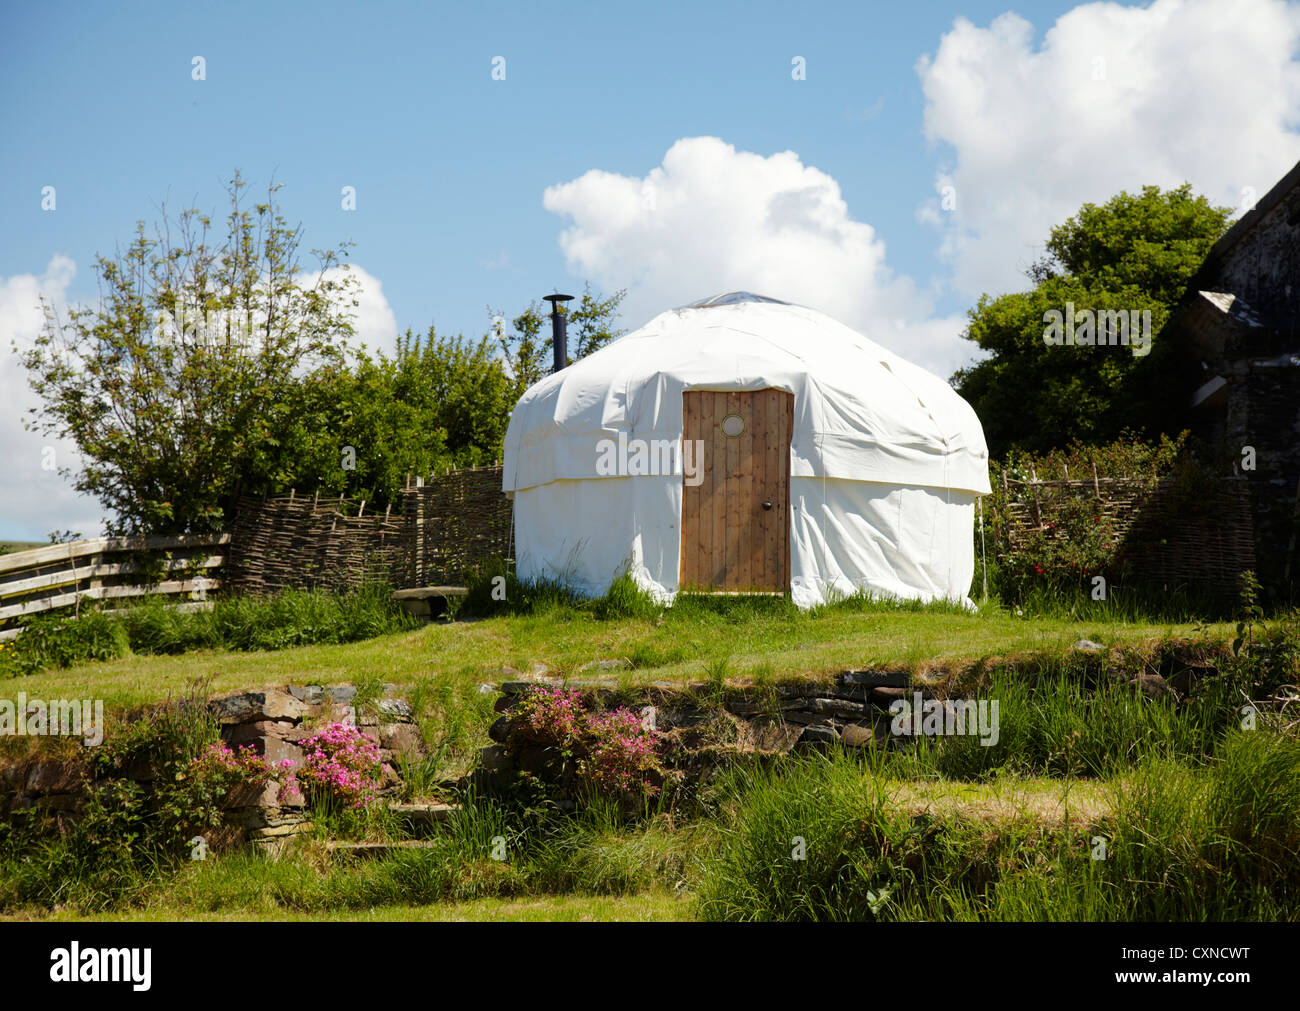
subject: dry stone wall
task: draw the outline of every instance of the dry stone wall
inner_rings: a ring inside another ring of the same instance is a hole
[[[354,726],[378,743],[382,765],[381,794],[395,792],[401,784],[398,769],[403,758],[414,759],[423,754],[423,743],[411,708],[397,685],[384,685],[382,695],[370,705],[356,706],[357,688],[347,684],[326,686],[289,684],[282,687],[224,693],[209,700],[208,709],[220,725],[221,739],[233,748],[247,747],[276,764],[288,760],[300,768],[306,756],[301,744],[332,721]],[[53,758],[38,758],[0,769],[0,818],[20,817],[28,812],[53,815],[59,824],[77,817],[83,809],[87,784],[85,763]],[[230,839],[274,847],[311,827],[302,800],[283,793],[277,781],[261,786],[235,790],[223,806]],[[144,767],[129,770],[129,778],[148,789],[154,777],[151,769]]]

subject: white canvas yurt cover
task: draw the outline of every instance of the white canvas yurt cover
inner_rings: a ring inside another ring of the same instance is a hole
[[[515,557],[520,578],[561,580],[590,595],[600,595],[624,569],[661,602],[688,586],[717,591],[788,591],[801,608],[862,590],[901,598],[967,600],[974,570],[973,527],[976,498],[989,492],[986,443],[976,414],[944,381],[818,311],[742,292],[662,313],[640,329],[530,387],[512,413],[504,448],[504,491],[513,495]]]

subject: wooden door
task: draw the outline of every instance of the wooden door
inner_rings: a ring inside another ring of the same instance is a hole
[[[695,461],[701,481],[693,486],[684,474],[680,579],[681,587],[728,592],[788,592],[790,579],[789,542],[789,465],[794,396],[776,389],[739,392],[685,391],[683,439],[702,446],[702,458]]]

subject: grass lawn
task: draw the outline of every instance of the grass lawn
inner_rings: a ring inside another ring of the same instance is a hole
[[[163,899],[146,906],[87,917],[84,913],[66,910],[49,913],[36,910],[6,916],[0,915],[0,920],[67,922],[83,922],[89,919],[100,922],[253,921],[300,922],[339,921],[368,922],[668,922],[694,919],[694,906],[689,896],[658,890],[630,896],[547,895],[517,898],[490,898],[459,902],[384,905],[364,910],[331,910],[306,912],[238,905],[203,911],[182,907]]]
[[[340,683],[368,677],[403,685],[431,677],[451,677],[465,685],[501,680],[503,666],[525,671],[534,663],[546,664],[553,672],[589,678],[577,668],[596,659],[626,659],[634,668],[626,673],[601,672],[601,676],[679,684],[701,681],[707,666],[725,662],[725,678],[816,676],[871,664],[922,666],[928,662],[1001,655],[1036,649],[1059,649],[1085,637],[1107,645],[1195,634],[1192,624],[1108,619],[1023,618],[999,609],[968,615],[947,610],[829,610],[813,615],[778,613],[673,608],[660,619],[601,619],[573,612],[431,624],[417,630],[349,644],[291,648],[269,652],[197,651],[175,656],[139,655],[0,681],[0,697],[13,699],[20,690],[32,698],[101,698],[111,709],[180,695],[195,677],[210,677],[215,691],[253,688],[291,682]],[[1218,623],[1204,633],[1223,640],[1231,639],[1232,626]]]
[[[0,555],[10,553],[23,551],[39,547],[47,546],[47,542],[0,541]]]
[[[779,600],[688,601],[647,617],[605,617],[572,607],[543,608],[535,613],[442,623],[346,644],[287,648],[267,653],[203,649],[176,655],[137,655],[0,680],[0,698],[101,698],[113,710],[183,695],[201,677],[217,691],[297,683],[390,682],[409,686],[431,749],[429,777],[460,769],[486,740],[494,694],[475,690],[544,664],[549,672],[584,681],[686,685],[827,676],[852,667],[927,669],[1041,651],[1047,662],[993,668],[985,688],[1001,704],[1002,734],[997,749],[969,737],[879,750],[844,749],[727,765],[686,804],[628,815],[594,802],[565,815],[526,797],[463,796],[461,807],[416,847],[363,857],[327,845],[336,838],[404,839],[383,812],[366,813],[360,826],[313,813],[316,825],[276,860],[248,850],[217,852],[198,864],[171,850],[157,862],[81,853],[71,840],[13,838],[0,862],[0,914],[10,919],[480,921],[849,920],[1129,920],[1294,919],[1300,906],[1300,741],[1262,718],[1259,731],[1240,726],[1238,677],[1264,675],[1267,654],[1209,678],[1186,704],[1144,697],[1120,681],[1089,685],[1059,668],[1059,653],[1083,637],[1108,646],[1178,638],[1229,641],[1235,626],[1140,619],[1105,606],[1080,618],[852,602],[802,614]],[[117,832],[135,808],[99,811],[102,831]],[[1294,652],[1280,651],[1276,663],[1290,678]],[[622,668],[581,669],[601,659],[626,661]]]

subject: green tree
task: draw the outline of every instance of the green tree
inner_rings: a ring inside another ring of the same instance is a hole
[[[1155,339],[1211,246],[1227,227],[1232,210],[1212,205],[1186,185],[1166,191],[1148,185],[1137,196],[1122,192],[1103,205],[1085,204],[1076,215],[1051,230],[1044,257],[1029,268],[1033,290],[994,297],[985,293],[971,311],[965,336],[989,354],[987,358],[955,374],[953,384],[979,414],[992,454],[999,456],[1014,448],[1038,453],[1073,443],[1116,440],[1126,429],[1151,437],[1181,430],[1182,402],[1194,381],[1188,361],[1169,340]],[[1108,310],[1150,312],[1152,343],[1146,355],[1135,353],[1136,347],[1048,345],[1044,339],[1050,312],[1063,312],[1070,302],[1075,312]]]
[[[285,490],[301,472],[323,468],[322,457],[333,451],[326,423],[332,410],[330,377],[343,373],[356,284],[343,261],[348,243],[335,250],[314,250],[320,268],[304,282],[298,255],[302,229],[288,225],[274,199],[279,185],[269,185],[265,201],[246,207],[244,181],[237,172],[226,188],[230,202],[223,234],[215,236],[210,217],[194,208],[163,219],[150,237],[142,220],[126,250],[95,260],[101,294],[97,306],[74,306],[63,321],[46,305],[46,325],[32,348],[21,356],[31,384],[44,403],[29,426],[72,439],[84,460],[78,472],[63,469],[78,490],[93,495],[114,514],[109,532],[180,532],[222,528],[240,492]]]
[[[549,305],[534,299],[512,322],[513,333],[507,335],[502,326],[497,329],[497,340],[514,385],[515,400],[531,386],[548,374],[553,366],[553,352],[550,332]],[[626,332],[614,328],[626,290],[620,290],[606,297],[594,293],[587,282],[576,305],[561,310],[566,313],[569,363],[591,354]],[[489,308],[489,315],[499,320],[502,316]]]
[[[398,503],[408,477],[429,475],[450,467],[484,466],[498,461],[510,412],[514,404],[514,385],[488,336],[474,342],[461,336],[441,337],[432,326],[422,339],[409,330],[398,338],[393,356],[362,354],[336,391],[337,414],[328,424],[337,441],[337,452],[327,471],[304,479],[305,485],[326,488],[382,506]]]

